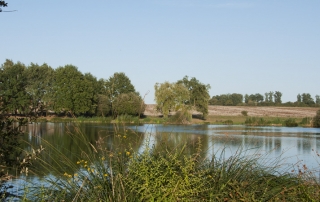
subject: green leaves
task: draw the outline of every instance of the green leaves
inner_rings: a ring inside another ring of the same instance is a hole
[[[184,86],[182,84],[165,82],[161,84],[157,83],[156,82],[155,89],[155,100],[157,104],[157,110],[163,113],[164,117],[168,116],[170,111],[177,111],[181,109],[186,107],[185,103],[186,104],[190,98],[190,95],[188,89]]]
[[[96,90],[97,80],[91,75],[83,75],[75,66],[71,65],[67,65],[63,67],[59,67],[55,72],[54,95],[54,109],[57,113],[62,112],[70,112],[76,115],[85,114],[91,114],[95,113],[98,98]]]
[[[15,64],[10,60],[6,60],[6,62],[1,66],[0,71],[0,95],[2,103],[2,110],[16,114],[17,112],[21,113],[22,112],[28,112],[28,109],[30,101],[30,96],[25,90],[27,83],[25,71],[26,69],[25,65],[19,62]]]

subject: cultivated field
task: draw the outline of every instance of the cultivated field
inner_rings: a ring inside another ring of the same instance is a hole
[[[318,108],[306,107],[288,107],[258,106],[209,106],[209,116],[241,116],[241,111],[246,111],[248,112],[248,116],[263,117],[285,117],[289,118],[292,117],[299,118],[308,117],[312,117],[316,115],[316,111],[320,109]],[[162,115],[155,110],[155,104],[148,104],[144,113],[145,115],[150,116],[157,116]],[[198,114],[198,112],[194,111],[193,113],[194,115]]]

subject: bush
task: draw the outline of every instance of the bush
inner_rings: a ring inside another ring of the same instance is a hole
[[[246,111],[241,111],[241,114],[244,116],[248,116],[248,112]]]
[[[267,125],[269,123],[263,118],[250,117],[246,119],[245,123],[246,125],[259,126]]]
[[[284,126],[289,127],[297,127],[298,125],[298,123],[296,123],[295,119],[291,118],[287,119],[286,119],[283,124]]]
[[[313,127],[320,128],[320,110],[318,110],[315,117],[313,119]]]
[[[121,94],[116,97],[112,105],[114,116],[123,115],[131,115],[133,116],[142,115],[145,110],[145,104],[141,97],[136,94],[131,92],[132,93]]]

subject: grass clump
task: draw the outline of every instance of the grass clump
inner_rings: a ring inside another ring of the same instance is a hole
[[[290,119],[286,119],[283,124],[283,126],[290,127],[297,127],[298,125],[298,123],[296,123],[296,120],[292,118],[288,118]]]

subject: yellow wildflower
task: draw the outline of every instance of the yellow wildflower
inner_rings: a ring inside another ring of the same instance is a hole
[[[128,152],[127,150],[126,155],[129,156],[130,154],[129,150]]]
[[[109,174],[104,174],[104,177],[107,177],[108,175]]]
[[[105,157],[102,157],[101,159],[102,161],[105,160]]]

